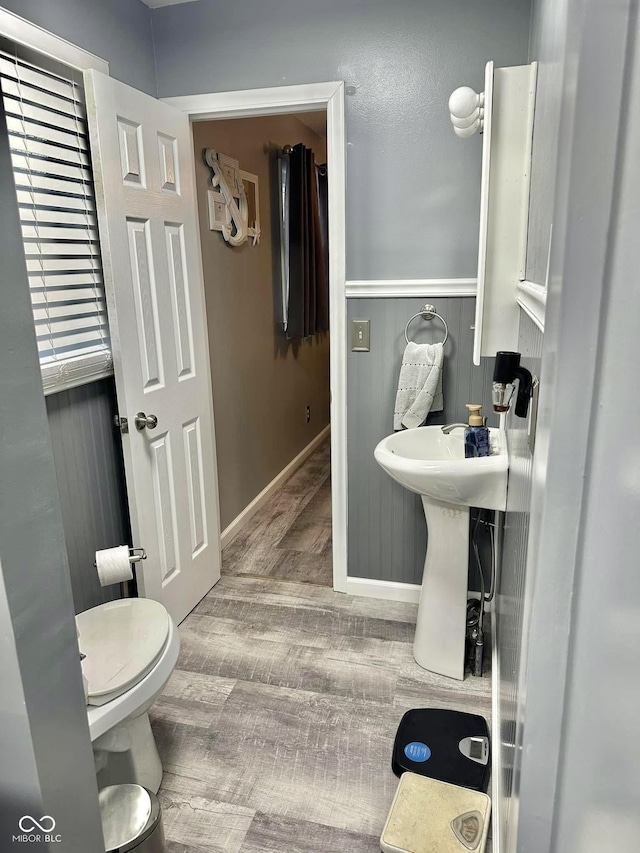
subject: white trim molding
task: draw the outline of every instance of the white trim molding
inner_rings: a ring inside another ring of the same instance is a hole
[[[346,260],[345,230],[346,224],[346,159],[344,81],[330,82],[164,98],[166,103],[188,114],[191,121],[221,118],[272,115],[327,109],[327,137],[329,232],[330,326],[331,341],[330,364],[331,419],[332,533],[333,569],[333,587],[338,592],[347,592],[347,460],[346,303],[345,294]]]
[[[347,538],[348,516],[347,433],[347,305],[345,295],[346,265],[346,165],[345,84],[327,84],[323,87],[327,101],[327,137],[328,187],[330,308],[330,332],[332,341],[330,351],[330,380],[332,436],[331,445],[333,579],[335,591],[346,592],[348,564]],[[334,94],[328,95],[332,87]]]
[[[282,487],[314,451],[320,446],[329,435],[331,428],[329,424],[295,457],[288,464],[251,502],[221,533],[221,548],[223,549],[233,541],[258,510],[262,508],[276,490]]]
[[[547,291],[545,287],[526,280],[518,282],[517,289],[517,303],[520,307],[531,319],[538,327],[544,333],[547,293]]]
[[[328,107],[329,102],[340,92],[344,90],[344,82],[329,82],[275,87],[227,92],[168,97],[163,99],[166,103],[190,115],[192,120],[204,120],[224,117],[245,117],[251,115],[270,115],[303,112],[311,112]]]
[[[387,298],[410,297],[475,297],[477,290],[477,278],[466,278],[452,279],[374,280],[346,281],[346,297],[351,298]]]
[[[420,596],[421,586],[414,584],[354,577],[347,577],[346,590],[348,594],[391,601],[397,601],[418,604]]]
[[[5,9],[0,8],[0,34],[11,40],[48,56],[69,66],[82,70],[95,69],[109,75],[109,63],[101,58],[71,43],[64,39],[45,30],[25,19]]]

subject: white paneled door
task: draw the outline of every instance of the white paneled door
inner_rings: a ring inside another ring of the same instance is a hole
[[[141,595],[162,602],[179,623],[220,578],[218,491],[205,308],[195,197],[193,158],[189,119],[184,113],[96,71],[88,71],[85,82],[100,235],[120,419],[127,418],[128,431],[123,433],[126,478],[134,544],[145,548],[149,559],[136,565]]]

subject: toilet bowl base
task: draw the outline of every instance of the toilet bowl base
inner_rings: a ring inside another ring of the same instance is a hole
[[[162,781],[162,766],[147,712],[141,715],[127,719],[111,729],[93,743],[93,748],[99,789],[116,784],[136,783],[145,787],[156,794]]]

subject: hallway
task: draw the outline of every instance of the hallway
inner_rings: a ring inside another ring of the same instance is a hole
[[[327,586],[333,586],[331,527],[330,441],[328,437],[282,487],[272,495],[263,508],[259,510],[237,537],[223,551],[222,574],[253,577],[268,577]]]

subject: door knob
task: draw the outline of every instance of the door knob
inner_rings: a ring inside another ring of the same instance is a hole
[[[143,412],[139,412],[135,415],[134,422],[138,431],[144,430],[145,428],[152,429],[156,428],[158,421],[157,417],[152,414],[148,416]]]

